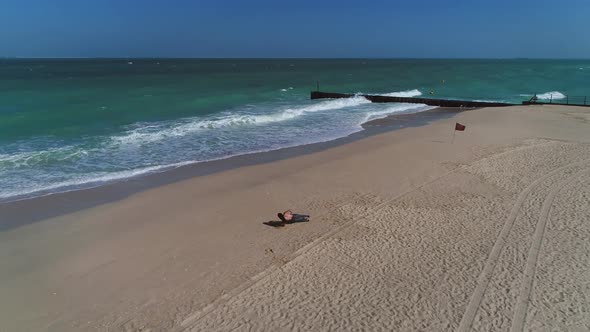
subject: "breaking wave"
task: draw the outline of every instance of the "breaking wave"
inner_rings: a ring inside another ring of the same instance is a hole
[[[541,94],[537,94],[537,98],[540,99],[563,99],[567,97],[559,91],[552,91],[550,92],[546,92]]]
[[[352,107],[370,103],[371,102],[363,97],[358,96],[350,98],[329,100],[306,106],[286,108],[274,113],[268,114],[230,114],[208,118],[193,118],[176,121],[172,123],[165,123],[145,126],[129,130],[122,135],[113,137],[114,140],[123,143],[148,143],[157,141],[168,138],[183,136],[202,130],[253,125],[259,125],[280,122],[295,119],[309,113],[333,110]]]
[[[381,110],[369,112],[366,117],[365,122],[378,119],[384,118],[388,116],[393,114],[408,113],[413,113],[420,112],[436,108],[435,106],[430,106],[423,104],[416,104],[400,103],[392,106],[388,106]]]
[[[411,90],[387,93],[383,94],[384,96],[401,97],[416,97],[422,95],[422,94],[419,90],[415,89]]]

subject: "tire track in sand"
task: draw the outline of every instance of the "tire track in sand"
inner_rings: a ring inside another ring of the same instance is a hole
[[[584,163],[590,161],[590,158],[582,161],[571,163],[560,167],[542,176],[530,184],[520,193],[499,234],[490,253],[482,271],[478,279],[477,285],[467,306],[458,328],[457,331],[462,332],[466,332],[471,330],[472,324],[493,274],[494,269],[508,237],[521,208],[525,200],[534,189],[546,180],[564,170]]]
[[[542,207],[541,212],[535,230],[523,274],[523,279],[512,322],[510,332],[520,332],[524,330],[527,312],[534,281],[539,254],[542,244],[546,226],[550,218],[550,214],[553,203],[558,194],[565,188],[580,178],[581,174],[589,172],[590,170],[585,169],[576,173],[572,176],[561,182],[551,190],[544,201]]]

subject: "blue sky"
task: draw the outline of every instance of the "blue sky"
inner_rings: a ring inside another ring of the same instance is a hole
[[[547,1],[543,0],[472,0],[336,1],[202,0],[187,1],[127,0],[0,0],[0,56],[37,57],[403,57],[475,57],[590,58],[590,0]]]

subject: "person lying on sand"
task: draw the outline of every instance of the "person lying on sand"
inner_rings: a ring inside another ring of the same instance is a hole
[[[280,220],[287,223],[300,222],[308,222],[310,217],[309,215],[296,214],[291,211],[292,210],[288,210],[277,214]]]

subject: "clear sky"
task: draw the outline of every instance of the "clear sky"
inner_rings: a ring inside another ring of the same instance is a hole
[[[292,1],[266,0],[0,0],[0,56],[21,57],[433,57],[475,57],[590,58],[590,0],[405,0],[401,1],[297,0]]]

